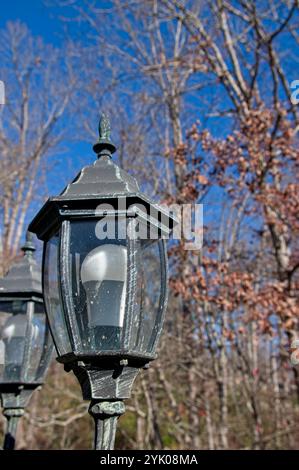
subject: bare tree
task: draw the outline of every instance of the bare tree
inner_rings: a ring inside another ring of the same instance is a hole
[[[42,188],[41,184],[45,184],[44,173],[47,166],[46,161],[50,154],[57,150],[64,134],[63,124],[63,118],[71,98],[76,80],[67,54],[63,54],[52,46],[44,44],[40,38],[33,37],[27,27],[19,22],[8,23],[6,27],[0,34],[0,52],[1,58],[0,71],[1,77],[6,85],[6,104],[0,109],[0,161],[1,167],[0,184],[0,208],[1,212],[0,243],[1,268],[4,272],[13,258],[17,255],[19,246],[25,227],[27,214],[31,204],[38,194],[37,190]],[[42,191],[42,197],[46,196],[46,191]]]

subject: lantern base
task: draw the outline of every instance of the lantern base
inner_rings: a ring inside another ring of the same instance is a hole
[[[65,365],[65,370],[69,371],[72,370],[76,376],[81,386],[83,398],[85,400],[122,400],[130,397],[131,393],[131,389],[140,368],[127,365],[127,360],[123,366],[121,363],[114,365],[113,364],[101,365],[86,364],[82,361]]]
[[[32,394],[34,390],[43,384],[26,384],[22,385],[12,384],[4,384],[6,385],[1,384],[0,390],[1,400],[1,404],[2,408],[6,408],[13,409],[19,408],[23,409],[27,406],[30,400]]]

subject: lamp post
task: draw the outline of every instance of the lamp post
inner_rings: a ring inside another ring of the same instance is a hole
[[[53,344],[47,323],[43,304],[41,284],[41,272],[33,256],[35,249],[32,239],[32,235],[27,231],[26,242],[23,248],[24,255],[22,259],[13,264],[5,277],[0,280],[0,384],[1,404],[4,409],[3,413],[7,420],[7,429],[4,441],[4,450],[14,449],[16,432],[18,420],[22,416],[34,390],[43,384],[46,373],[51,360],[53,349]]]
[[[43,270],[43,287],[46,311],[58,356],[57,360],[63,364],[66,371],[72,370],[80,383],[84,400],[91,400],[89,411],[96,424],[95,449],[114,449],[117,418],[126,411],[123,400],[129,397],[133,383],[140,369],[145,368],[156,356],[156,350],[162,327],[167,299],[167,260],[165,238],[170,232],[174,223],[172,216],[141,193],[135,179],[116,165],[111,158],[116,149],[110,139],[110,123],[104,115],[100,121],[99,140],[93,148],[98,157],[94,164],[83,168],[75,179],[59,196],[50,198],[31,222],[30,228],[44,243]]]

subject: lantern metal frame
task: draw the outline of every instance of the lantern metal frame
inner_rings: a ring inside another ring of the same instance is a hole
[[[7,420],[7,428],[4,440],[4,450],[10,450],[14,449],[18,420],[24,413],[24,409],[28,404],[34,390],[40,389],[44,382],[48,367],[51,360],[54,347],[50,333],[46,323],[45,338],[47,350],[43,349],[39,363],[36,369],[38,371],[43,359],[43,366],[37,378],[33,379],[28,374],[30,366],[31,349],[32,343],[33,325],[32,321],[35,314],[35,305],[43,306],[43,300],[41,280],[41,271],[39,266],[35,260],[33,254],[35,250],[32,233],[27,232],[26,237],[26,243],[22,248],[24,255],[22,258],[12,265],[6,276],[0,279],[0,303],[7,302],[21,301],[26,303],[26,313],[22,313],[27,319],[23,360],[20,367],[21,371],[21,376],[19,380],[6,378],[6,379],[0,377],[0,390],[1,404],[3,408],[3,413]],[[45,311],[41,314],[45,315]]]
[[[83,399],[91,400],[90,413],[95,419],[96,429],[95,448],[100,449],[113,449],[117,419],[124,411],[124,405],[122,401],[130,396],[132,385],[140,369],[148,367],[149,362],[156,358],[156,348],[161,335],[167,302],[167,263],[166,240],[177,220],[169,212],[151,200],[140,191],[136,180],[112,161],[111,156],[117,149],[110,140],[110,124],[106,116],[102,116],[99,128],[99,141],[92,147],[99,158],[94,164],[84,167],[73,181],[64,190],[60,195],[49,199],[31,222],[29,229],[36,234],[38,238],[44,241],[43,270],[43,286],[45,286],[46,256],[47,243],[55,235],[59,233],[58,256],[57,266],[60,301],[71,349],[68,354],[60,354],[57,345],[58,361],[64,364],[65,370],[74,372],[81,386]],[[127,278],[126,303],[121,347],[116,350],[93,351],[87,352],[82,350],[80,332],[77,327],[76,313],[74,307],[70,269],[70,244],[72,221],[97,221],[107,217],[122,218],[126,219],[126,242],[128,263],[127,268]],[[150,352],[132,348],[131,338],[132,324],[136,313],[134,309],[138,273],[136,255],[140,239],[136,234],[137,223],[143,234],[142,238],[150,240],[154,231],[154,242],[159,242],[159,254],[161,265],[161,290],[158,310],[159,320],[155,325],[154,338]],[[51,328],[46,296],[44,295],[47,314]],[[55,331],[51,331],[55,344]],[[104,208],[98,204],[105,204]]]

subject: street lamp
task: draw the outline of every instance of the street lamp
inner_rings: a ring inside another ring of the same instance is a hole
[[[99,140],[93,148],[99,159],[94,164],[83,168],[73,182],[58,196],[48,200],[30,224],[30,229],[44,242],[43,273],[43,287],[46,311],[58,356],[57,360],[64,364],[65,370],[74,372],[81,386],[84,399],[91,400],[89,412],[94,418],[96,426],[95,449],[113,449],[117,419],[126,410],[122,400],[129,397],[132,385],[140,369],[146,368],[151,360],[155,359],[157,345],[161,332],[167,300],[167,260],[165,239],[173,227],[174,219],[170,214],[141,193],[135,179],[115,164],[110,157],[117,150],[110,140],[110,123],[104,115],[100,121]]]
[[[23,248],[24,255],[21,260],[12,265],[6,276],[0,280],[0,384],[1,404],[4,409],[3,413],[7,420],[7,429],[4,441],[4,450],[13,449],[15,444],[15,438],[18,420],[22,416],[34,390],[43,384],[46,373],[51,360],[53,349],[53,344],[47,323],[43,304],[41,284],[41,272],[33,256],[35,249],[32,239],[32,234],[27,231],[26,242]]]

